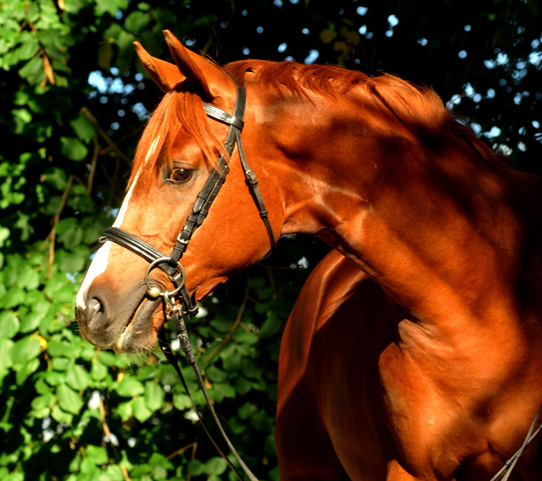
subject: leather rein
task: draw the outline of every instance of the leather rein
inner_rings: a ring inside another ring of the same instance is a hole
[[[101,242],[110,241],[126,248],[145,259],[149,264],[144,277],[148,296],[153,299],[162,298],[166,321],[172,321],[187,361],[193,368],[209,409],[228,447],[246,475],[252,481],[258,480],[240,457],[224,431],[208,394],[191,346],[184,320],[184,316],[193,317],[197,312],[198,308],[195,301],[195,290],[191,295],[185,284],[185,270],[180,261],[194,232],[204,221],[212,204],[225,181],[229,170],[227,160],[223,155],[219,155],[215,165],[200,192],[169,256],[133,235],[116,227],[111,227],[105,230]],[[237,85],[237,96],[232,116],[214,106],[204,103],[203,107],[208,117],[225,124],[230,127],[223,147],[230,159],[237,144],[238,150],[247,185],[266,228],[272,249],[274,249],[276,242],[255,174],[248,166],[241,143],[241,134],[244,124],[243,120],[246,102],[246,90],[244,85]],[[172,364],[179,376],[202,425],[214,446],[241,480],[241,475],[220,449],[203,422],[203,418],[193,401],[178,364],[161,330],[161,348],[169,363]],[[153,268],[159,268],[167,274],[174,287],[172,291],[162,291],[148,279]]]

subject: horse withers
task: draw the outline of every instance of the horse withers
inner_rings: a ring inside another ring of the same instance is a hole
[[[358,302],[362,318],[354,316],[349,344],[364,352],[353,372],[352,382],[339,371],[327,371],[317,390],[301,378],[298,386],[290,379],[285,385],[301,394],[305,387],[317,397],[307,406],[298,406],[321,424],[316,451],[302,459],[285,454],[283,434],[277,437],[282,479],[425,480],[489,480],[521,445],[542,401],[542,298],[540,187],[536,179],[510,169],[463,125],[452,117],[432,90],[419,88],[390,75],[375,78],[335,67],[247,60],[220,67],[186,49],[170,32],[165,33],[175,65],[152,57],[138,46],[143,65],[165,94],[142,135],[125,199],[108,240],[96,255],[77,297],[76,310],[83,337],[98,346],[126,352],[152,349],[164,320],[163,299],[179,302],[171,293],[184,288],[183,305],[201,298],[229,276],[260,260],[270,249],[270,237],[297,232],[313,234],[326,241],[355,265],[362,292],[340,302],[338,312],[354,313],[351,302]],[[343,429],[371,427],[375,422],[388,425],[387,431],[360,434],[359,449],[344,451]],[[515,472],[525,480],[542,478],[540,466],[526,452]],[[312,351],[307,359],[321,359],[314,350],[330,348],[299,330],[296,347]],[[249,163],[265,203],[265,213],[248,188],[243,156]],[[195,214],[199,218],[203,209],[206,213],[186,239],[179,235]],[[163,252],[176,262],[148,269]],[[381,396],[378,402],[359,391],[376,385]],[[288,429],[303,443],[303,425],[293,422]],[[241,90],[247,94],[242,119],[236,117]],[[333,346],[334,367],[341,366],[340,347]],[[312,323],[331,330],[316,311]],[[320,461],[316,471],[311,460]]]

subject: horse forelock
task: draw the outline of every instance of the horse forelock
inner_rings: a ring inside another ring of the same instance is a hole
[[[169,151],[177,135],[188,135],[196,141],[205,159],[209,166],[213,166],[218,154],[227,155],[221,142],[211,129],[210,122],[203,108],[203,101],[199,95],[189,91],[184,91],[182,85],[165,94],[162,100],[155,110],[142,134],[135,153],[131,175],[127,185],[128,190],[136,179],[140,185],[145,188],[155,181],[157,174],[166,162],[172,167],[172,158]]]

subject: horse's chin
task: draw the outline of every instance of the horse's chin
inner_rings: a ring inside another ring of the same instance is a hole
[[[164,317],[162,305],[161,301],[151,301],[144,297],[132,316],[127,322],[123,330],[112,348],[118,353],[128,352],[129,353],[139,353],[152,350],[156,346],[158,332],[162,328],[164,321]]]

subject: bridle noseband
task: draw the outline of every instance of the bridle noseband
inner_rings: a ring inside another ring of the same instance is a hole
[[[223,155],[219,155],[215,165],[198,195],[190,213],[187,218],[169,257],[139,238],[117,227],[111,227],[105,230],[101,242],[110,241],[126,248],[145,259],[149,264],[144,276],[148,296],[154,299],[163,298],[166,319],[173,322],[187,361],[193,366],[210,410],[226,442],[247,476],[254,481],[258,481],[239,456],[224,432],[208,396],[191,347],[184,321],[184,316],[193,317],[197,312],[198,308],[195,301],[195,290],[191,295],[185,284],[185,271],[180,261],[195,230],[202,224],[208,213],[210,208],[226,179],[229,169],[227,160]],[[233,114],[231,115],[211,105],[204,103],[203,107],[208,117],[228,125],[229,129],[224,146],[227,155],[230,159],[237,144],[238,150],[247,185],[266,228],[272,250],[275,246],[276,242],[255,174],[248,166],[241,143],[241,134],[244,124],[243,120],[246,101],[246,91],[244,85],[237,85],[237,95]],[[148,279],[153,268],[159,268],[167,274],[174,287],[172,291],[162,291]],[[175,363],[175,367],[183,382],[181,371]],[[163,349],[169,361],[173,363],[169,353]],[[195,409],[202,422],[199,411]]]

